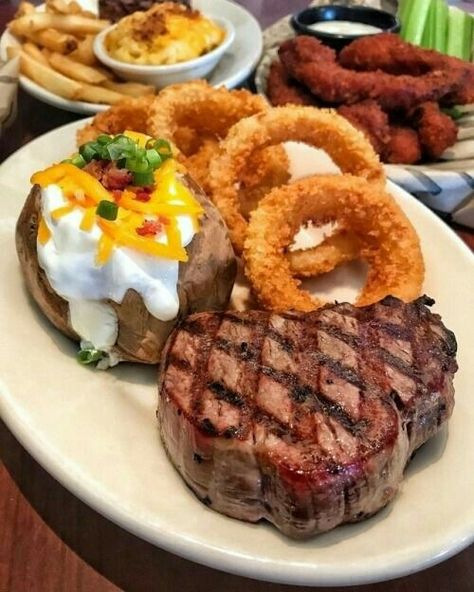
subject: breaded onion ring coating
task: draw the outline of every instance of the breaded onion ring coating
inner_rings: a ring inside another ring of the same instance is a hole
[[[330,220],[336,220],[351,231],[362,242],[360,256],[369,266],[367,281],[356,301],[356,306],[364,306],[378,301],[389,294],[408,302],[420,295],[424,274],[424,265],[418,237],[412,225],[392,197],[380,188],[362,178],[350,175],[309,177],[293,184],[274,189],[261,202],[251,216],[244,250],[245,272],[259,301],[265,308],[278,311],[289,310],[308,311],[316,309],[326,303],[300,288],[301,282],[292,276],[289,260],[285,252],[299,228],[310,221],[316,224]]]
[[[240,212],[238,196],[238,181],[241,173],[250,161],[256,150],[288,141],[299,141],[325,150],[342,171],[364,178],[368,181],[381,185],[385,183],[385,176],[378,157],[364,135],[353,127],[348,121],[334,111],[301,106],[287,106],[273,108],[267,111],[239,121],[229,132],[226,138],[220,143],[220,155],[211,161],[210,176],[211,197],[220,211],[229,230],[232,243],[237,254],[242,253],[247,227],[247,222]]]
[[[176,143],[176,133],[183,126],[205,134],[212,134],[220,139],[225,137],[230,127],[243,118],[268,109],[268,105],[263,97],[253,94],[246,90],[229,90],[223,87],[215,88],[202,79],[190,82],[168,86],[160,92],[151,105],[149,112],[149,128],[153,137],[164,137]]]
[[[97,114],[93,119],[91,123],[82,128],[77,131],[77,145],[79,146],[89,141],[94,140],[101,134],[109,134],[113,135],[121,133],[126,130],[130,130],[151,135],[148,126],[149,109],[155,98],[154,94],[136,98],[127,98],[123,100],[106,110]]]
[[[214,88],[202,79],[191,82],[169,86],[160,92],[151,105],[148,122],[151,136],[168,138],[186,157],[183,161],[190,173],[199,183],[205,191],[209,191],[209,168],[211,160],[217,156],[217,142],[225,138],[230,128],[241,119],[269,109],[269,105],[265,99],[246,90],[229,90],[225,88]],[[283,147],[279,146],[266,150],[252,162],[252,169],[243,170],[241,178],[241,196],[247,210],[272,188],[288,181],[290,177],[288,170],[289,162]]]
[[[305,249],[301,249],[289,251],[287,255],[290,263],[290,267],[293,275],[300,277],[309,277],[329,272],[341,264],[358,259],[361,246],[361,242],[354,234],[344,229],[336,229],[334,233],[324,239],[318,246]]]

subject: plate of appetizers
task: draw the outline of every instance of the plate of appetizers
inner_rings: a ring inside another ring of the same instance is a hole
[[[84,114],[93,114],[106,109],[109,105],[129,96],[149,96],[157,91],[148,84],[118,78],[107,66],[99,62],[94,55],[93,42],[96,35],[108,25],[108,21],[98,19],[98,9],[96,0],[79,0],[65,3],[74,6],[69,13],[55,13],[56,8],[54,0],[50,0],[51,8],[49,15],[48,34],[45,39],[38,39],[38,33],[28,33],[28,22],[21,21],[17,36],[7,29],[0,38],[0,58],[7,59],[9,47],[16,48],[23,46],[24,73],[20,75],[20,85],[31,95],[48,104],[66,110]],[[229,22],[235,33],[234,39],[208,77],[211,85],[232,88],[241,83],[250,75],[259,60],[262,49],[262,32],[257,20],[244,8],[228,0],[195,0],[192,7],[207,17],[222,18]],[[27,12],[15,20],[29,17]],[[46,5],[41,5],[37,10],[43,12]],[[77,4],[83,9],[84,13],[78,13]],[[39,61],[41,66],[35,68]],[[44,29],[39,29],[40,35]]]
[[[264,31],[264,46],[262,58],[256,70],[255,83],[258,92],[267,97],[272,105],[303,104],[334,108],[367,136],[385,165],[387,176],[436,211],[452,215],[454,220],[472,226],[468,212],[472,200],[474,165],[472,112],[474,97],[474,65],[465,59],[426,49],[407,42],[405,37],[393,32],[374,35],[353,35],[348,43],[336,49],[323,43],[324,39],[306,27],[305,32],[293,24],[297,16],[288,15]],[[354,10],[379,12],[385,17],[396,13],[397,3],[385,3],[386,13],[370,2],[365,4],[375,8],[346,8],[347,12]],[[307,19],[325,10],[317,0],[305,11]],[[325,22],[331,24],[333,12],[328,11]],[[342,42],[335,35],[332,43]]]
[[[424,272],[418,299],[406,304],[394,296],[357,308],[350,304],[364,284],[364,270],[354,262],[321,277],[310,289],[333,304],[312,312],[250,312],[242,302],[243,281],[239,280],[232,310],[223,311],[232,288],[236,267],[224,225],[211,204],[186,174],[167,143],[138,134],[102,135],[77,151],[75,133],[87,123],[82,121],[59,128],[27,144],[0,166],[2,209],[0,221],[0,318],[4,337],[0,343],[0,411],[5,422],[22,444],[59,482],[96,510],[129,531],[173,553],[220,570],[268,581],[315,586],[360,584],[398,577],[436,564],[474,541],[474,432],[474,413],[470,398],[474,341],[466,316],[473,307],[472,288],[473,256],[461,240],[423,205],[389,181],[381,198],[379,182],[333,175],[289,185],[281,195],[291,203],[294,187],[310,192],[331,185],[333,194],[360,195],[360,207],[373,197],[393,214],[393,236],[410,247],[414,269],[422,256]],[[322,169],[321,154],[300,145],[285,145],[292,180]],[[249,273],[263,303],[271,300],[252,266]],[[251,232],[259,217],[251,218],[246,249],[266,247]],[[378,229],[388,242],[392,236],[381,217]],[[352,230],[368,219],[355,213]],[[405,268],[407,283],[420,273]],[[251,120],[263,126],[272,113]],[[405,468],[413,450],[429,438]],[[162,358],[158,387],[156,361]],[[318,366],[318,389],[311,373]],[[303,111],[305,117],[322,117],[312,111]],[[333,125],[333,116],[319,125]]]

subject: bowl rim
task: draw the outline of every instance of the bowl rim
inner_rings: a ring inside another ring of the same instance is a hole
[[[335,33],[311,30],[308,25],[300,21],[300,17],[305,13],[331,8],[343,8],[352,12],[356,15],[358,13],[364,13],[383,14],[393,19],[393,24],[389,27],[381,29],[380,33],[373,33],[373,35],[389,32],[394,32],[398,31],[401,25],[399,18],[395,15],[383,9],[368,6],[358,5],[328,4],[317,6],[309,6],[293,14],[290,19],[290,24],[297,34],[303,31],[313,36],[325,37],[336,40],[338,39],[357,38],[368,35],[365,33]],[[320,19],[313,22],[321,22],[321,20],[337,20],[335,19]],[[353,22],[364,22],[357,20],[353,20]]]
[[[227,35],[222,42],[216,47],[210,51],[196,58],[175,64],[163,64],[159,65],[149,64],[135,64],[118,60],[110,56],[106,50],[104,42],[106,35],[112,30],[117,27],[118,22],[104,29],[95,37],[93,45],[94,54],[98,60],[107,66],[113,69],[119,69],[125,72],[136,72],[141,70],[143,73],[170,74],[187,70],[199,65],[203,62],[208,61],[212,61],[212,57],[217,57],[228,49],[235,39],[235,27],[228,19],[220,16],[208,15],[204,15],[208,18],[214,21],[225,29]]]

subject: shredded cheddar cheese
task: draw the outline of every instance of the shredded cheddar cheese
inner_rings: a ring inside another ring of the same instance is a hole
[[[60,186],[68,203],[51,212],[52,221],[56,222],[76,209],[80,209],[83,213],[78,231],[90,232],[96,223],[102,232],[96,255],[96,265],[103,265],[108,261],[114,248],[118,246],[127,247],[154,256],[187,262],[188,256],[181,243],[181,236],[177,216],[190,216],[195,230],[199,229],[199,217],[203,212],[203,208],[179,178],[179,174],[184,170],[174,159],[170,158],[154,174],[155,186],[149,197],[145,194],[146,201],[140,200],[140,196],[129,187],[117,195],[108,191],[94,176],[69,163],[62,163],[36,173],[31,177],[31,182],[43,188],[53,184]],[[112,221],[97,215],[97,207],[101,201],[110,201],[117,205],[117,218]],[[41,218],[38,230],[38,241],[45,245],[51,237],[51,231]],[[125,133],[141,147],[145,147],[150,137],[134,132]],[[156,235],[139,232],[147,223],[150,228],[162,228],[164,232],[159,243]],[[150,225],[150,221],[156,221],[155,225]],[[162,237],[166,237],[166,242],[162,242]]]

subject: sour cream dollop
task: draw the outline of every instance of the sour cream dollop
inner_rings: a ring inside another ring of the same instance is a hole
[[[37,240],[38,261],[54,291],[69,303],[71,325],[83,341],[99,350],[108,352],[116,342],[118,326],[115,310],[105,301],[110,300],[121,303],[127,291],[133,288],[142,298],[145,306],[151,315],[162,321],[167,321],[176,317],[179,311],[178,284],[179,261],[150,255],[126,247],[116,246],[107,262],[99,266],[96,262],[97,249],[102,232],[95,223],[89,231],[79,229],[83,214],[78,208],[54,221],[51,215],[52,211],[69,204],[60,186],[51,184],[41,190],[41,210],[43,219],[52,237],[44,244]],[[190,216],[183,215],[176,217],[183,247],[189,245],[195,233],[193,222]],[[166,235],[159,235],[155,241],[166,243]]]

